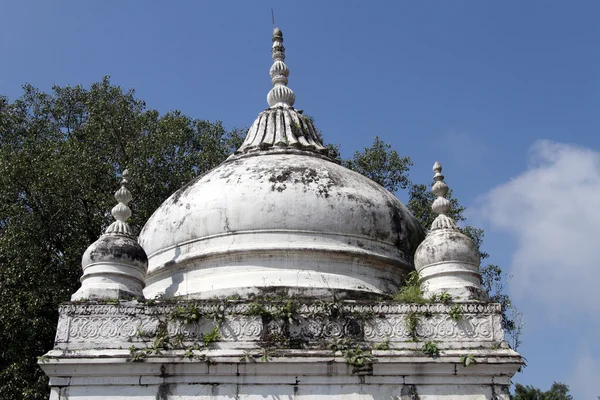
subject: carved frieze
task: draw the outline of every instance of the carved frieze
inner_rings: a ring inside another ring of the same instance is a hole
[[[201,341],[203,335],[217,327],[219,332],[219,342],[263,342],[282,337],[306,343],[321,343],[342,338],[348,338],[362,342],[409,342],[415,334],[419,340],[433,340],[441,342],[499,342],[503,340],[500,305],[496,304],[474,303],[459,303],[463,315],[456,321],[449,314],[451,306],[440,304],[404,304],[388,302],[375,302],[364,304],[333,302],[320,302],[312,304],[297,304],[291,311],[281,312],[283,305],[275,302],[261,304],[261,312],[256,311],[256,303],[226,302],[184,302],[147,306],[134,302],[116,304],[70,303],[61,307],[56,339],[57,346],[64,348],[71,346],[95,348],[120,348],[130,343],[147,341],[157,334],[158,330],[165,327],[168,336],[188,342]],[[175,310],[194,306],[198,317],[194,323],[175,317]],[[409,315],[416,319],[416,325],[411,333],[407,319]]]

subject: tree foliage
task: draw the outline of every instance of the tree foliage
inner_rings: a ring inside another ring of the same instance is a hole
[[[146,108],[145,103],[135,97],[133,91],[124,92],[106,78],[87,89],[80,87],[54,87],[52,93],[44,93],[26,84],[22,97],[11,103],[5,98],[0,98],[0,327],[0,399],[46,399],[48,394],[46,377],[36,365],[37,358],[52,348],[59,304],[68,300],[79,284],[81,256],[87,247],[98,238],[102,231],[112,220],[109,211],[115,203],[111,193],[117,188],[121,171],[128,166],[133,176],[132,190],[134,194],[132,227],[137,230],[151,214],[170,194],[192,178],[209,170],[222,162],[241,141],[240,131],[226,132],[221,123],[190,119],[178,112],[171,112],[161,116],[157,111]]]
[[[520,384],[516,384],[515,389],[515,394],[510,396],[511,400],[573,400],[573,397],[569,393],[570,391],[568,385],[560,382],[554,382],[548,391],[544,392],[539,389],[532,386],[524,386]]]
[[[373,145],[361,151],[356,151],[351,159],[346,160],[342,160],[342,165],[359,173],[367,177],[383,186],[392,192],[402,189],[406,189],[409,185],[408,172],[413,163],[409,157],[401,157],[396,150],[392,149],[390,144],[384,142],[376,135]]]

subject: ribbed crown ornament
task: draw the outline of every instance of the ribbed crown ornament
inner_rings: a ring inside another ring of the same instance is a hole
[[[284,62],[285,58],[285,49],[283,45],[283,36],[281,30],[278,28],[274,28],[273,34],[272,57],[274,62],[270,70],[270,75],[272,79],[273,88],[269,92],[267,96],[268,105],[272,108],[278,107],[291,108],[295,101],[295,96],[292,90],[287,87],[289,73],[289,69]]]
[[[287,87],[289,70],[285,63],[285,52],[282,33],[279,28],[274,28],[272,40],[272,57],[274,61],[270,69],[273,87],[266,96],[270,107],[260,113],[248,130],[245,140],[235,153],[230,158],[263,154],[267,151],[275,151],[292,152],[299,151],[305,154],[316,155],[323,157],[328,157],[328,148],[323,145],[319,132],[315,127],[312,119],[304,116],[302,110],[294,109],[295,96],[292,90]]]
[[[432,205],[432,210],[438,215],[432,224],[431,230],[440,229],[458,229],[453,219],[447,215],[451,209],[451,202],[446,198],[449,188],[443,180],[445,176],[441,173],[442,167],[440,163],[436,161],[433,167],[434,175],[434,183],[432,187],[432,192],[436,197],[436,198]]]
[[[122,174],[121,187],[116,191],[114,196],[118,203],[111,211],[111,213],[116,220],[106,229],[105,233],[132,235],[132,232],[130,227],[126,221],[131,217],[131,210],[127,205],[132,199],[132,195],[127,187],[129,183],[128,179],[130,174],[126,168]]]

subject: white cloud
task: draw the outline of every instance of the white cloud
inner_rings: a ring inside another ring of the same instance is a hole
[[[556,143],[543,140],[534,144],[531,149],[530,164],[527,170],[509,181],[495,187],[476,201],[475,214],[486,221],[492,228],[509,233],[515,239],[516,249],[511,261],[510,272],[514,277],[510,284],[511,293],[518,299],[536,303],[548,316],[586,314],[592,321],[600,310],[599,294],[600,290],[600,153],[593,150],[572,145]]]
[[[600,377],[600,361],[593,357],[587,346],[583,346],[582,350],[575,359],[575,365],[572,376],[569,381],[571,392],[575,395],[574,398],[591,399],[596,399],[600,394],[600,380],[597,378]]]

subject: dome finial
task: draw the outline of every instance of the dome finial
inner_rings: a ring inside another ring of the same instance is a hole
[[[432,187],[432,193],[437,196],[432,205],[432,209],[438,216],[434,221],[431,228],[432,230],[444,228],[449,229],[457,229],[455,222],[451,217],[447,215],[451,209],[451,202],[446,198],[449,188],[443,180],[445,176],[441,173],[442,167],[440,163],[436,161],[433,167],[435,173],[433,178],[435,182]]]
[[[269,92],[267,96],[268,103],[271,108],[280,107],[287,108],[291,108],[295,101],[295,96],[292,90],[287,87],[289,73],[289,69],[284,62],[285,58],[285,49],[283,45],[283,36],[281,30],[275,26],[273,33],[272,57],[274,62],[270,70],[270,75],[272,79],[273,88]]]
[[[132,199],[132,195],[127,187],[129,183],[128,179],[129,173],[127,169],[125,169],[122,174],[121,187],[116,191],[114,196],[118,203],[111,211],[111,213],[116,220],[106,229],[105,233],[114,233],[132,235],[131,229],[126,221],[131,215],[131,210],[127,205]]]

